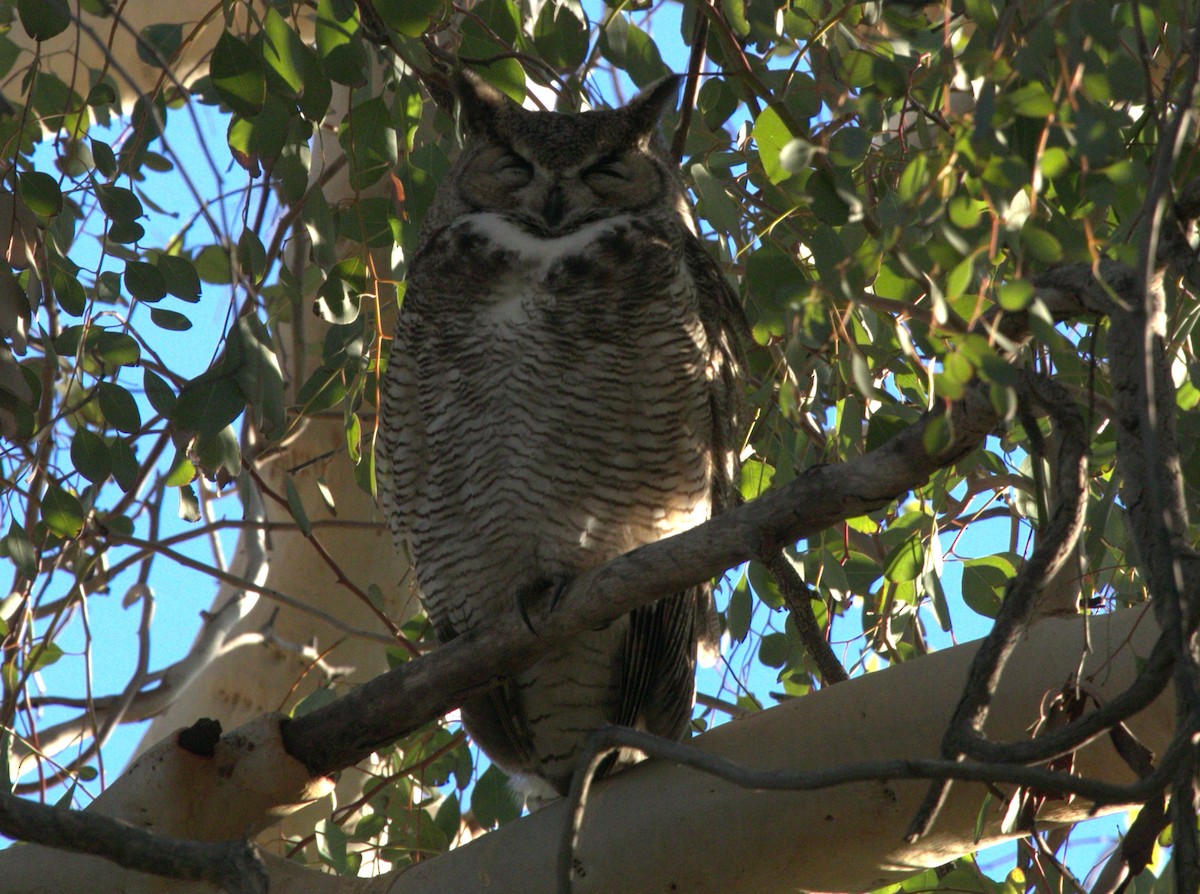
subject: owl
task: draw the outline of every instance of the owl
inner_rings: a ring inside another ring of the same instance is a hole
[[[657,134],[659,118],[678,93],[676,78],[659,81],[619,109],[568,114],[520,109],[468,72],[454,85],[464,147],[436,192],[413,255],[382,390],[379,452],[382,498],[398,542],[410,550],[424,606],[441,642],[491,624],[588,569],[637,547],[698,525],[730,504],[736,465],[743,318],[736,298],[699,238],[683,182]],[[698,642],[715,624],[709,587],[698,587],[666,598],[551,650],[529,670],[461,706],[464,726],[476,742],[534,804],[564,794],[590,733],[612,723],[679,740],[690,727]]]

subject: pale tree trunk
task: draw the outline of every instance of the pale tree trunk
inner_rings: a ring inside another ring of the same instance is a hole
[[[974,832],[985,792],[982,785],[957,783],[931,835],[909,845],[903,834],[928,784],[896,779],[851,784],[809,792],[755,792],[692,770],[657,761],[645,763],[597,785],[588,801],[575,859],[585,875],[575,881],[575,892],[633,894],[678,890],[698,894],[764,894],[805,890],[864,891],[1015,836],[1000,832],[1001,802],[994,800],[977,841]],[[967,644],[855,679],[718,728],[694,741],[696,747],[744,766],[776,770],[814,770],[865,761],[933,757],[961,692],[976,644]],[[277,811],[320,792],[321,782],[310,782],[282,749],[271,718],[261,718],[243,730],[254,748],[232,749],[228,761],[198,761],[167,740],[136,764],[92,807],[167,832],[234,838],[269,821],[269,801]],[[993,738],[1023,740],[1039,717],[1043,696],[1061,690],[1080,669],[1091,693],[1106,701],[1130,686],[1160,633],[1145,607],[1106,616],[1045,619],[1023,637],[999,685],[987,730]],[[335,879],[268,856],[272,892],[381,892],[413,894],[440,891],[518,891],[528,894],[556,891],[555,858],[564,826],[562,802],[413,868],[374,879]],[[0,873],[33,894],[74,889],[189,892],[213,889],[130,873],[102,860],[38,847],[19,847],[0,856]],[[1079,751],[1076,768],[1081,775],[1120,784],[1136,778],[1105,736]],[[1174,708],[1166,694],[1127,724],[1145,745],[1161,755],[1174,729]],[[1038,818],[1047,823],[1074,823],[1089,816],[1091,801],[1047,800]],[[170,769],[187,763],[181,786],[160,788],[154,760]],[[227,816],[209,806],[218,798],[231,806]],[[237,793],[241,780],[256,780],[241,797]],[[1081,663],[1087,629],[1091,649]],[[251,770],[237,770],[242,760],[255,762]],[[221,780],[233,774],[233,791]]]
[[[397,554],[374,501],[355,482],[340,415],[310,419],[272,460],[255,464],[266,491],[283,496],[288,478],[299,493],[316,538],[332,563],[296,528],[290,511],[243,476],[242,486],[256,490],[250,504],[260,510],[262,522],[291,526],[266,532],[251,530],[242,535],[228,568],[257,588],[251,591],[232,583],[221,583],[189,655],[167,674],[156,696],[126,714],[130,720],[158,711],[138,751],[150,748],[172,730],[203,718],[215,718],[228,730],[266,712],[286,710],[326,680],[325,668],[336,670],[342,688],[375,677],[387,669],[385,645],[393,640],[380,614],[402,624],[416,605],[411,588],[405,585],[407,565]],[[215,10],[183,3],[156,4],[137,2],[122,7],[121,22],[80,12],[80,28],[71,27],[39,48],[42,66],[69,84],[86,82],[87,69],[102,69],[108,60],[127,109],[141,92],[154,90],[163,72],[141,61],[135,47],[136,34],[148,24],[180,23],[191,38],[183,55],[170,68],[185,85],[207,71],[207,55],[226,24],[219,9],[193,34],[198,16]],[[306,306],[296,309],[296,322],[282,327],[284,372],[291,394],[317,362],[324,328]],[[334,138],[313,149],[314,177],[342,151]],[[325,186],[331,203],[339,189],[350,195],[344,172]],[[382,603],[373,610],[361,596],[373,582],[383,594]],[[320,477],[336,501],[335,515],[330,513],[317,487]],[[66,724],[57,746],[73,745],[79,732]],[[335,126],[342,113],[336,103],[345,99],[340,91],[329,117]],[[13,28],[12,38],[34,49],[22,29]],[[15,771],[18,775],[31,755],[17,752]],[[352,789],[362,781],[350,772],[345,784]],[[311,832],[311,817],[295,826]],[[352,586],[340,585],[337,575],[344,574]],[[379,259],[379,269],[387,270],[386,259]]]

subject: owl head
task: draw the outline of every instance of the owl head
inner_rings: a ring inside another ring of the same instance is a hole
[[[532,111],[518,107],[473,73],[463,70],[454,79],[454,93],[464,140],[463,150],[440,188],[426,221],[426,232],[448,224],[465,213],[490,212],[501,214],[531,233],[546,236],[564,235],[588,223],[613,216],[667,211],[691,229],[691,214],[677,169],[657,135],[659,118],[676,99],[679,80],[672,75],[649,86],[622,108],[572,114]]]

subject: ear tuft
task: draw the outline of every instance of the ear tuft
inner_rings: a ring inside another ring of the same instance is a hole
[[[663,114],[670,108],[674,108],[682,78],[673,74],[664,77],[652,83],[639,92],[624,108],[632,116],[637,134],[643,137],[651,135],[656,128]]]
[[[452,79],[452,89],[458,104],[461,123],[465,131],[481,134],[494,134],[497,113],[507,105],[507,100],[502,93],[482,79],[479,75],[469,69],[459,68],[454,73]]]

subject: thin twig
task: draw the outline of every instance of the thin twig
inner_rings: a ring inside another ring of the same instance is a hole
[[[1165,751],[1161,764],[1152,775],[1125,785],[1099,781],[1038,767],[930,759],[871,761],[812,770],[758,770],[747,768],[692,746],[624,727],[606,727],[594,733],[578,764],[566,800],[566,814],[557,862],[560,894],[571,894],[575,851],[593,775],[606,755],[619,748],[637,749],[651,759],[668,761],[718,778],[742,788],[769,791],[812,791],[855,782],[904,779],[954,780],[997,784],[1006,783],[1054,794],[1074,794],[1093,802],[1097,806],[1139,803],[1160,789],[1190,759],[1192,748],[1190,738],[1199,726],[1196,718],[1179,730]]]
[[[832,685],[849,679],[849,675],[834,653],[818,623],[812,605],[813,599],[818,598],[812,589],[801,578],[784,553],[780,551],[765,559],[764,564],[777,585],[788,608],[801,641],[814,661],[825,685]]]
[[[947,728],[942,745],[942,757],[953,760],[963,756],[971,740],[980,739],[996,684],[1018,639],[1031,618],[1044,586],[1073,553],[1085,523],[1087,487],[1087,440],[1081,414],[1072,400],[1052,381],[1029,374],[1024,377],[1021,400],[1035,400],[1051,414],[1059,435],[1059,446],[1056,505],[1039,538],[1037,547],[1007,590],[998,618],[973,660],[961,700]],[[907,836],[911,842],[928,833],[949,791],[949,779],[935,781],[910,825]]]

